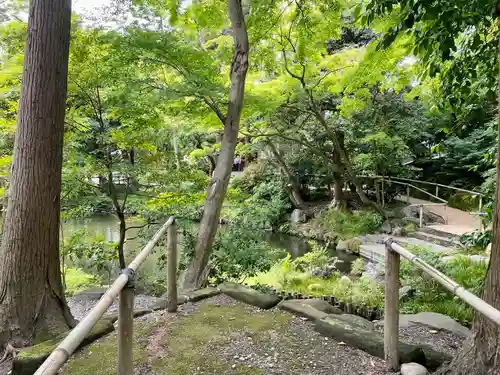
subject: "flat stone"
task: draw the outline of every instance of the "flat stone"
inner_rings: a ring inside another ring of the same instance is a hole
[[[287,300],[280,303],[277,307],[283,310],[288,311],[296,315],[307,318],[310,320],[321,319],[328,316],[330,314],[342,314],[343,312],[339,309],[331,305],[325,301],[318,299],[311,299],[301,300],[296,299],[292,300]]]
[[[12,375],[32,375],[58,345],[65,338],[67,334],[63,334],[55,338],[21,350],[13,361]],[[84,347],[101,337],[115,330],[113,324],[110,320],[104,319],[99,321],[84,339],[78,348]]]
[[[401,314],[399,319],[400,327],[407,327],[412,324],[421,324],[433,328],[437,330],[442,330],[446,331],[451,332],[457,335],[465,338],[470,335],[470,330],[459,323],[450,317],[449,316],[433,312],[422,312],[415,314]]]
[[[363,317],[351,314],[343,314],[345,313],[338,315],[334,316],[334,318],[348,323],[352,325],[369,331],[374,330],[374,326],[373,323]]]
[[[227,282],[218,286],[221,292],[239,301],[265,309],[269,309],[277,305],[282,299],[276,296],[263,293],[258,291],[251,288],[246,287],[236,283]]]
[[[181,296],[186,298],[186,301],[193,302],[197,302],[201,300],[209,298],[220,294],[221,292],[218,288],[210,287],[200,289],[196,290],[181,294],[183,295]]]
[[[88,289],[83,291],[75,294],[73,297],[74,299],[81,300],[92,301],[96,301],[100,300],[107,290],[106,288],[90,288]]]
[[[382,333],[374,330],[365,329],[359,325],[339,318],[337,315],[331,315],[322,319],[315,320],[315,330],[326,336],[345,343],[350,346],[360,349],[372,355],[380,358],[384,358],[384,338]],[[442,364],[451,360],[452,358],[449,354],[438,352],[431,347],[426,345],[415,345],[400,341],[399,344],[399,356],[401,361],[405,363],[415,362],[424,365],[433,370],[437,368]]]
[[[344,240],[339,240],[337,244],[336,245],[336,250],[339,251],[347,251],[348,249],[348,241]]]
[[[423,366],[417,363],[405,363],[401,365],[401,375],[429,375],[427,369]]]
[[[470,335],[470,330],[459,323],[450,317],[445,315],[433,312],[422,312],[415,314],[400,314],[399,319],[399,324],[400,328],[405,328],[414,325],[423,325],[436,330],[447,331],[455,334],[458,336],[465,338]],[[375,328],[380,328],[384,326],[384,321],[382,320],[375,323]]]

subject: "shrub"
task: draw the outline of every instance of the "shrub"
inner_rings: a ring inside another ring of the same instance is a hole
[[[361,276],[364,270],[365,265],[365,261],[361,258],[357,258],[352,264],[351,269],[351,275],[356,276]]]
[[[383,219],[379,214],[372,211],[359,211],[347,212],[342,210],[330,209],[321,214],[317,220],[322,228],[326,231],[342,239],[345,239],[374,232],[378,230],[383,223]]]
[[[64,269],[65,288],[65,292],[67,296],[72,296],[77,293],[86,289],[93,287],[100,286],[98,279],[94,276],[89,274],[78,268],[69,267]]]
[[[403,303],[402,307],[402,311],[408,313],[413,313],[425,311],[429,311],[441,313],[452,317],[462,322],[467,324],[471,322],[473,318],[473,310],[459,299],[445,289],[417,267],[410,262],[405,260],[401,265],[401,275],[405,285],[409,285],[415,288],[415,294],[414,298]],[[488,266],[485,262],[477,262],[471,261],[468,257],[458,255],[452,262],[443,262],[439,254],[437,254],[425,248],[416,246],[408,246],[409,250],[416,254],[430,264],[468,290],[477,295],[481,293]]]
[[[492,241],[492,230],[488,230],[483,232],[475,231],[468,233],[463,234],[460,238],[460,243],[469,248],[473,248],[486,249],[487,245]]]

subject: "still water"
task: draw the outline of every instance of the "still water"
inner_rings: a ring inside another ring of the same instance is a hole
[[[117,242],[119,239],[119,227],[118,220],[112,216],[95,216],[89,218],[81,219],[77,219],[65,222],[63,226],[63,237],[67,238],[77,231],[83,229],[91,236],[102,235],[107,242]],[[267,232],[263,231],[259,233],[262,238],[275,248],[283,249],[290,253],[293,258],[300,256],[311,250],[311,248],[307,239],[292,236],[282,233]],[[161,248],[147,258],[145,262],[141,267],[139,277],[145,281],[164,274],[164,270],[158,265],[158,259],[163,251]],[[143,244],[140,239],[135,238],[140,229],[131,229],[127,231],[127,238],[131,238],[125,243],[125,253],[127,261],[131,261],[137,252],[142,248]],[[335,254],[341,262],[337,263],[337,267],[341,272],[346,273],[350,271],[350,265],[357,257],[343,252]],[[128,226],[140,225],[140,223],[128,222]],[[179,246],[183,243],[179,240]]]

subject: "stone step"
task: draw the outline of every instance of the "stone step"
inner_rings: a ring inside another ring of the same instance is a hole
[[[461,243],[453,238],[445,237],[438,235],[429,233],[422,231],[418,231],[409,234],[408,236],[422,240],[432,243],[436,243],[442,246],[453,248],[460,247]]]
[[[437,236],[454,241],[459,241],[460,237],[460,235],[455,234],[431,227],[426,226],[421,228],[420,227],[419,231],[422,232],[432,235]]]

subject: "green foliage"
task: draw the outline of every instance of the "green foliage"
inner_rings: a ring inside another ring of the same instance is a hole
[[[85,272],[81,269],[72,267],[68,267],[63,270],[65,285],[65,292],[67,296],[72,296],[77,293],[92,287],[100,286],[99,280],[94,276]]]
[[[375,308],[379,308],[383,306],[384,296],[382,287],[369,279],[362,277],[354,281],[350,280],[347,276],[342,276],[337,272],[330,277],[326,279],[313,276],[311,272],[314,268],[329,265],[335,263],[335,258],[328,256],[325,248],[319,247],[314,247],[312,251],[299,258],[292,260],[289,255],[285,258],[277,262],[266,272],[261,272],[249,280],[250,284],[267,285],[288,292],[295,292],[305,295],[321,297],[322,296],[334,296],[345,302],[358,305],[365,304],[369,307]]]
[[[405,260],[401,265],[401,276],[403,280],[403,284],[416,288],[415,296],[410,300],[403,302],[402,311],[409,313],[414,313],[424,311],[432,311],[442,313],[450,316],[464,323],[471,324],[473,317],[473,310],[467,305],[459,299],[455,297],[417,267],[410,262]],[[452,262],[444,262],[440,259],[440,255],[428,249],[416,246],[408,246],[409,250],[414,253],[465,288],[477,295],[481,294],[488,266],[486,262],[474,262],[467,257],[458,255]]]
[[[105,240],[104,236],[100,234],[93,237],[84,230],[78,230],[65,240],[61,250],[62,255],[65,264],[68,261],[72,264],[85,270],[95,275],[100,275],[109,285],[112,270],[116,267],[118,256],[116,248],[116,243],[110,243]]]
[[[356,276],[361,276],[364,271],[365,267],[365,262],[362,258],[358,258],[352,263],[351,270],[351,275]]]
[[[475,231],[463,234],[460,238],[460,243],[467,248],[474,248],[485,249],[492,241],[492,230],[487,230],[482,232],[480,231]]]
[[[359,211],[347,212],[342,210],[330,209],[321,214],[317,219],[320,226],[326,231],[331,234],[332,238],[336,236],[342,239],[346,239],[375,232],[379,229],[383,222],[382,218],[379,214],[372,211]]]

